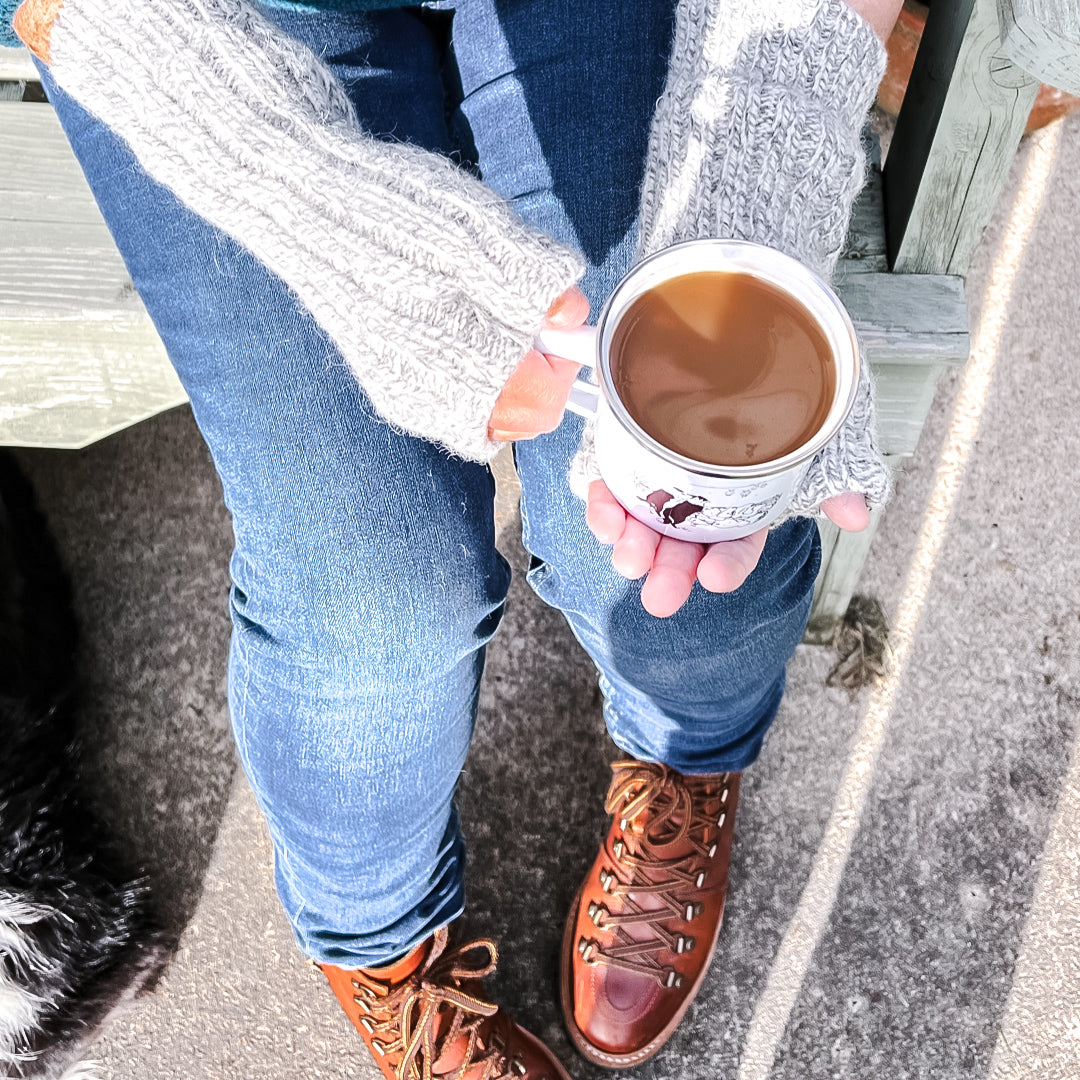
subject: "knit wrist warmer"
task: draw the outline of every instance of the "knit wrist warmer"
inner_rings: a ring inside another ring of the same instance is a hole
[[[374,139],[362,132],[341,87],[310,51],[280,32],[242,0],[66,0],[50,36],[52,73],[59,85],[127,141],[142,166],[197,213],[239,242],[287,284],[341,351],[379,413],[397,428],[437,441],[467,459],[488,460],[498,448],[487,437],[487,422],[500,391],[530,346],[549,306],[583,271],[579,257],[552,240],[525,227],[493,192],[435,153]]]
[[[859,136],[884,68],[884,49],[869,25],[841,0],[764,0],[737,4],[720,0],[680,0],[667,83],[653,118],[641,200],[639,258],[681,241],[713,237],[754,241],[789,254],[828,280],[845,240],[852,204],[865,179],[865,158]],[[873,410],[869,372],[863,363],[857,404],[844,427],[813,463],[795,498],[792,513],[815,513],[822,499],[846,491],[862,491],[873,506],[885,501],[889,487],[888,471],[872,444]],[[587,453],[571,467],[571,484],[580,494],[599,475]]]

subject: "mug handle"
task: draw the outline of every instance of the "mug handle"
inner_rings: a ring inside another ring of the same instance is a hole
[[[596,363],[597,343],[597,329],[592,326],[582,326],[571,330],[547,329],[539,331],[533,345],[542,353],[567,359],[586,367],[594,367]],[[566,406],[568,410],[588,420],[596,417],[599,405],[599,386],[579,378],[573,384]]]

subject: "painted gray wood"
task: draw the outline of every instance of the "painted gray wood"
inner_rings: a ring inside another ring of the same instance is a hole
[[[11,48],[0,45],[0,81],[10,80],[15,81],[38,81],[39,77],[35,68],[29,51],[23,48]]]
[[[834,284],[856,327],[864,353],[872,362],[887,360],[893,363],[963,363],[968,357],[968,318],[962,278],[948,275],[846,274],[842,263]]]
[[[884,454],[903,456],[914,454],[943,367],[965,363],[969,350],[968,320],[962,279],[944,275],[839,274],[835,285],[855,324],[863,354],[875,375],[879,446]]]
[[[828,520],[819,520],[818,525],[822,548],[822,563],[815,586],[811,612],[803,640],[810,644],[831,645],[836,628],[849,606],[881,519],[881,512],[873,512],[868,528],[858,533],[844,532]]]
[[[1080,0],[998,0],[999,25],[1003,54],[1028,73],[1043,82],[1074,94],[1080,94]]]
[[[50,106],[42,104],[0,102],[0,444],[77,448],[187,400],[154,328],[133,286]]]
[[[883,173],[888,243],[893,270],[905,273],[966,274],[984,228],[1002,188],[1038,87],[1038,81],[1001,54],[996,0],[961,0],[932,5]]]
[[[867,180],[853,206],[848,232],[838,272],[843,275],[888,271],[888,262],[884,220],[884,209],[879,140],[868,128],[864,133],[864,144],[867,154]]]

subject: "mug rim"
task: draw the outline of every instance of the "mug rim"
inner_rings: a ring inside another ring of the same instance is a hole
[[[819,275],[794,258],[774,248],[746,240],[707,238],[673,244],[641,260],[625,275],[607,299],[597,321],[597,377],[606,404],[622,427],[651,453],[692,474],[711,477],[746,479],[769,476],[795,468],[811,460],[835,435],[850,413],[857,393],[861,357],[853,322],[837,294]],[[752,465],[717,465],[680,454],[646,432],[631,416],[616,391],[611,370],[610,341],[620,318],[637,298],[655,285],[640,286],[641,279],[656,269],[656,264],[696,253],[692,249],[707,251],[726,265],[691,267],[685,271],[658,278],[657,282],[699,271],[742,272],[779,288],[806,312],[828,339],[837,378],[833,401],[825,420],[812,437],[784,456]]]

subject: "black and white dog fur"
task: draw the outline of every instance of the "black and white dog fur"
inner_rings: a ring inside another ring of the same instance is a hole
[[[145,881],[122,868],[107,847],[105,832],[80,799],[75,775],[76,749],[74,700],[76,632],[68,583],[46,525],[35,505],[30,486],[9,453],[0,450],[0,1077],[22,1080],[88,1080],[97,1073],[81,1059],[87,1041],[116,1008],[152,983],[164,964],[167,948],[150,914],[150,898]]]

